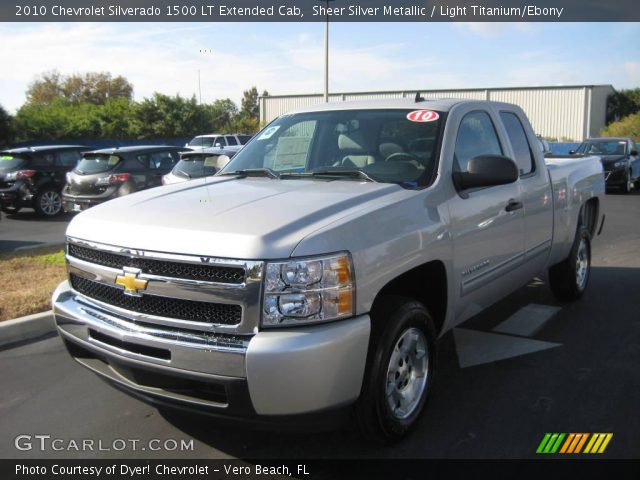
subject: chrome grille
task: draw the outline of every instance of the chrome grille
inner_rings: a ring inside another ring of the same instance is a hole
[[[240,323],[242,318],[242,308],[238,305],[230,305],[172,298],[145,294],[142,298],[125,295],[122,289],[87,279],[75,274],[71,273],[69,277],[72,288],[82,295],[119,308],[139,313],[183,320],[224,325],[236,325]]]
[[[141,269],[147,274],[174,278],[234,284],[242,284],[245,280],[245,272],[243,268],[214,265],[185,263],[136,257],[88,248],[73,244],[68,244],[68,255],[95,264],[120,269],[126,266]]]

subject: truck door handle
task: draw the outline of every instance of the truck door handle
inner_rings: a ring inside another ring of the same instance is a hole
[[[510,199],[505,209],[508,212],[512,212],[517,210],[523,208],[523,206],[522,202],[519,202],[513,199]]]

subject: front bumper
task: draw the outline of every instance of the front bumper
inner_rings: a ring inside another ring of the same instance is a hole
[[[628,171],[625,169],[618,169],[616,170],[605,170],[604,175],[605,173],[605,183],[607,187],[612,186],[622,186],[627,183]]]
[[[121,321],[118,315],[99,306],[73,291],[67,282],[62,282],[53,294],[53,309],[58,331],[74,359],[118,387],[142,399],[163,404],[172,404],[221,415],[249,419],[272,416],[277,417],[310,414],[331,410],[353,403],[360,394],[366,360],[370,329],[370,320],[368,315],[329,324],[294,329],[262,331],[251,336],[244,348],[226,347],[217,340],[215,345],[200,338],[200,343],[179,341],[166,334],[159,337],[150,324],[139,325]]]

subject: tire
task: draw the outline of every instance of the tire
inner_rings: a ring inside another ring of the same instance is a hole
[[[550,287],[555,297],[561,301],[574,301],[579,299],[583,294],[587,287],[590,275],[591,265],[591,253],[590,234],[586,227],[581,225],[578,229],[569,256],[563,261],[550,268],[549,273]]]
[[[404,437],[415,424],[423,409],[433,382],[436,358],[435,330],[431,316],[422,304],[409,298],[390,296],[378,300],[371,313],[373,327],[366,370],[361,394],[356,407],[356,417],[360,431],[366,440],[378,443],[395,443]]]
[[[15,207],[5,206],[7,207],[2,207],[1,210],[3,212],[10,215],[17,214],[21,209],[21,207]]]
[[[34,209],[39,216],[46,217],[54,217],[58,215],[62,212],[62,198],[60,192],[52,188],[45,188],[36,195],[35,200]]]

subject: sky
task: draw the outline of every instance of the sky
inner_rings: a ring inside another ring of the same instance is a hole
[[[53,70],[66,74],[105,71],[126,77],[134,86],[134,98],[139,100],[157,91],[169,95],[198,96],[198,74],[203,103],[227,97],[239,103],[243,91],[253,86],[275,95],[310,93],[322,93],[324,23],[0,23],[0,105],[13,113],[24,103],[27,86],[42,73]],[[616,89],[640,87],[640,23],[335,23],[330,25],[330,92],[501,87],[592,84],[612,84]]]

